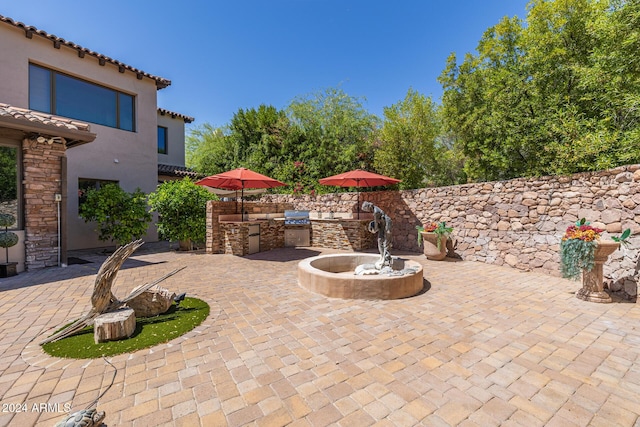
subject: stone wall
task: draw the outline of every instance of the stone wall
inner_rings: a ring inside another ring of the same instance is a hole
[[[311,246],[344,250],[351,250],[358,251],[367,249],[377,247],[377,236],[369,232],[367,228],[369,220],[358,221],[354,220],[338,221],[325,221],[311,220]]]
[[[207,205],[206,240],[206,252],[212,254],[228,253],[238,255],[244,255],[248,253],[248,228],[219,222],[219,215],[232,215],[241,212],[241,205],[235,202],[209,201]],[[261,222],[260,250],[264,251],[284,246],[284,222],[270,220]],[[249,214],[279,213],[293,209],[293,205],[287,202],[283,203],[259,202],[245,202],[243,206],[245,212]]]
[[[27,270],[52,266],[56,266],[58,262],[58,222],[57,203],[55,199],[55,194],[61,194],[62,165],[61,160],[65,155],[65,145],[58,143],[50,144],[40,144],[26,138],[23,142],[23,188],[25,227],[25,266]]]
[[[610,288],[628,298],[636,298],[637,288],[640,236],[640,165],[631,165],[604,171],[563,176],[550,176],[401,191],[365,192],[359,194],[360,205],[363,201],[370,201],[385,211],[393,220],[393,249],[418,252],[416,226],[433,221],[446,221],[447,225],[454,227],[453,238],[457,241],[456,253],[463,259],[513,267],[528,271],[537,271],[555,276],[559,275],[559,242],[566,228],[580,218],[586,218],[594,225],[607,230],[603,238],[618,234],[627,228],[632,229],[631,248],[616,251],[605,265],[605,277]],[[294,203],[295,209],[303,210],[334,211],[357,211],[357,193],[339,193],[319,196],[266,195],[260,200],[265,201]]]

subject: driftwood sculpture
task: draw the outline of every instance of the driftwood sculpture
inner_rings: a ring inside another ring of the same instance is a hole
[[[127,302],[186,267],[181,267],[150,283],[144,285],[132,292],[122,300],[118,300],[112,292],[111,289],[117,274],[125,260],[139,247],[144,243],[142,240],[137,240],[116,249],[116,251],[104,261],[97,274],[91,299],[92,307],[90,311],[82,317],[60,331],[49,337],[39,344],[42,345],[60,340],[76,333],[92,323],[94,319],[102,314],[114,311],[126,304]]]

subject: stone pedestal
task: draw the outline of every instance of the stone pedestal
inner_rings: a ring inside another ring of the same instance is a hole
[[[612,302],[610,295],[604,291],[603,280],[604,282],[603,269],[603,265],[607,260],[609,255],[619,248],[621,243],[611,241],[607,242],[599,242],[595,250],[594,259],[594,268],[590,271],[583,270],[583,287],[576,292],[576,297],[586,301],[601,303],[608,303]]]
[[[135,330],[136,324],[136,319],[134,310],[130,308],[122,308],[112,312],[106,313],[99,316],[94,320],[94,340],[96,344],[108,341],[118,340],[127,338],[131,336]]]

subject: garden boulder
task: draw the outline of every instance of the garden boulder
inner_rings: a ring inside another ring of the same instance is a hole
[[[171,306],[176,295],[175,293],[159,286],[154,286],[127,302],[127,306],[133,309],[135,312],[136,317],[152,317],[166,312]],[[135,292],[136,288],[132,291]]]

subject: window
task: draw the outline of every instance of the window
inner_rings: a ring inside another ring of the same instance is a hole
[[[134,97],[117,91],[32,64],[30,64],[29,81],[29,108],[35,110],[67,117],[134,132]]]
[[[168,128],[160,126],[158,126],[158,153],[161,154],[168,154]]]
[[[20,218],[19,190],[18,186],[19,180],[19,152],[16,147],[0,146],[0,213],[10,214],[16,219],[16,223],[8,227],[14,229],[19,228]]]
[[[88,179],[82,178],[78,178],[78,209],[80,212],[80,208],[86,199],[87,190],[94,189],[98,190],[103,186],[107,184],[112,183],[118,184],[118,181],[104,180]]]

